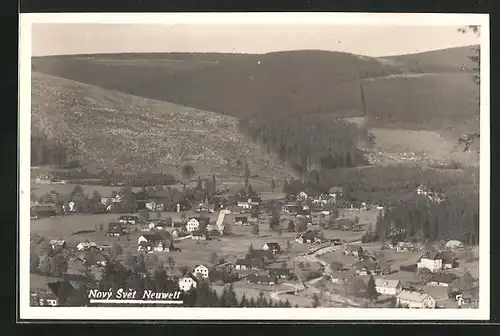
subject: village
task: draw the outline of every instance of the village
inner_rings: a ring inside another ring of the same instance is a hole
[[[202,193],[191,202],[181,199],[174,203],[158,190],[118,191],[94,200],[100,210],[93,213],[82,213],[78,195],[56,209],[54,204],[32,201],[31,222],[32,239],[31,288],[32,305],[57,306],[66,301],[68,294],[76,291],[83,274],[89,271],[97,282],[110,259],[125,263],[143,261],[147,268],[165,267],[179,290],[186,292],[195,290],[201,281],[208,281],[216,291],[221,292],[230,284],[239,299],[264,295],[273,301],[286,301],[293,307],[452,308],[478,308],[478,279],[476,250],[457,240],[432,243],[409,239],[404,240],[395,226],[387,239],[375,239],[377,222],[383,217],[386,207],[368,202],[352,202],[346,198],[342,186],[331,186],[324,194],[301,189],[294,193],[273,190],[254,192],[247,178],[242,189],[232,193],[218,187],[214,177],[205,181],[194,181],[193,190],[211,190],[207,197]],[[424,186],[419,186],[413,193],[434,202],[442,202],[445,198],[444,193],[434,193]],[[115,211],[133,198],[134,206],[131,212]],[[68,262],[59,271],[56,262],[63,254]]]

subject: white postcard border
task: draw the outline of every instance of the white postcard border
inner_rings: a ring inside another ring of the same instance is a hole
[[[20,15],[19,109],[19,191],[19,267],[19,319],[82,320],[306,320],[413,320],[488,320],[490,311],[490,269],[490,240],[490,145],[489,86],[490,82],[489,41],[489,14],[407,14],[343,13],[170,13],[70,13],[54,13],[36,14],[28,13]],[[29,307],[29,244],[30,220],[29,216],[30,190],[31,68],[31,27],[32,23],[60,23],[159,24],[208,24],[219,25],[223,24],[322,25],[375,25],[379,24],[402,26],[456,26],[477,25],[481,27],[481,38],[480,129],[481,133],[480,144],[481,155],[480,174],[480,261],[480,304],[479,309],[449,309],[429,310],[338,308],[177,308],[147,308],[41,307]]]

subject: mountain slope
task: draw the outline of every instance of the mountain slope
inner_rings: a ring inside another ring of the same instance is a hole
[[[338,117],[354,117],[363,116],[360,77],[366,79],[383,79],[383,82],[372,81],[366,84],[365,90],[369,118],[384,119],[388,114],[411,129],[416,115],[424,111],[426,115],[423,119],[432,128],[434,119],[442,116],[476,114],[469,106],[476,104],[477,88],[473,83],[468,72],[461,69],[461,61],[452,62],[450,67],[443,67],[449,55],[459,54],[455,49],[416,55],[389,57],[390,61],[339,52],[315,51],[298,51],[278,52],[261,55],[201,54],[163,54],[83,55],[33,58],[33,66],[37,71],[94,85],[107,89],[165,101],[242,118],[257,114],[331,114]],[[387,81],[387,77],[414,74],[433,73],[429,78],[405,77],[404,83],[400,80]],[[442,95],[441,90],[451,91],[443,87],[451,82],[454,99],[449,100],[449,94]],[[461,55],[467,59],[464,50],[460,49]],[[420,66],[414,67],[411,62],[417,62]]]
[[[101,89],[95,86],[34,72],[32,76],[32,128],[44,132],[47,136],[77,148],[87,162],[112,169],[137,169],[162,170],[177,173],[182,165],[189,163],[193,165],[199,173],[220,173],[236,170],[237,160],[248,160],[251,171],[264,176],[284,175],[288,173],[287,168],[241,134],[237,129],[237,122],[235,118],[164,102]]]

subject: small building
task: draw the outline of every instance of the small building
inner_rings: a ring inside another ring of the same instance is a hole
[[[188,232],[191,232],[198,231],[201,229],[205,229],[209,224],[209,218],[201,217],[191,217],[186,224],[186,228]]]
[[[191,273],[189,273],[179,279],[178,282],[178,286],[181,291],[187,292],[191,290],[196,288],[199,280],[196,276]]]
[[[292,269],[286,268],[275,268],[271,269],[268,269],[269,273],[279,279],[284,279],[289,280],[293,278],[294,274]]]
[[[159,234],[142,234],[138,239],[138,251],[155,252],[162,252],[166,250],[166,249],[170,250],[170,248],[165,248],[168,246],[167,245],[164,238]]]
[[[159,212],[164,210],[164,203],[156,201],[157,200],[150,200],[145,203],[145,207],[151,211]]]
[[[119,223],[123,224],[134,225],[139,223],[139,218],[138,216],[130,215],[123,215],[119,217],[118,222]]]
[[[209,239],[209,235],[208,233],[204,231],[205,232],[198,231],[194,231],[191,236],[192,240],[197,240],[204,241]]]
[[[237,259],[235,263],[235,266],[236,270],[258,270],[263,269],[265,264],[263,260],[260,258],[247,258],[243,259]]]
[[[261,273],[257,273],[249,274],[247,277],[247,282],[249,283],[258,284],[273,285],[277,283],[278,283],[278,277],[274,275],[269,272],[263,272]]]
[[[363,248],[359,245],[346,245],[344,249],[344,255],[359,257],[359,253],[361,247],[361,249]]]
[[[269,242],[271,243],[265,243],[262,248],[262,250],[267,251],[269,251],[274,254],[278,254],[282,251],[280,246],[278,243],[274,242]]]
[[[51,292],[44,292],[37,295],[38,305],[40,306],[44,306],[55,307],[60,305],[59,300],[56,295],[55,295]]]
[[[309,198],[309,196],[305,191],[301,191],[297,196],[297,199],[301,200],[305,200]]]
[[[244,216],[236,216],[235,218],[235,222],[233,222],[237,225],[247,225],[248,223],[248,217]]]
[[[93,248],[98,248],[97,244],[94,242],[90,242],[86,241],[88,242],[81,242],[76,245],[78,251],[86,251]]]
[[[186,224],[186,228],[188,232],[191,232],[198,231],[200,227],[200,223],[198,219],[199,218],[193,217],[191,218],[190,218]]]
[[[339,284],[347,284],[352,277],[353,277],[353,273],[351,272],[345,271],[342,269],[338,270],[335,270],[330,273],[330,279],[332,283]]]
[[[402,290],[396,297],[397,299],[397,304],[405,308],[431,309],[436,308],[436,301],[428,294],[422,292]]]
[[[420,257],[417,263],[417,268],[427,268],[432,272],[436,272],[445,269],[454,268],[455,260],[450,256],[440,252],[436,251],[429,251]]]
[[[445,248],[453,251],[458,250],[463,250],[465,246],[463,243],[457,240],[450,240],[445,244]]]
[[[397,295],[402,289],[402,283],[398,280],[394,280],[377,278],[376,280],[375,278],[375,283],[376,289],[379,294],[386,295]]]
[[[56,299],[51,295],[51,305],[54,304],[58,305],[63,304],[70,298],[76,294],[76,290],[70,282],[66,280],[51,282],[47,284],[47,286],[52,294],[54,295]]]
[[[319,233],[317,231],[311,230],[309,230],[302,234],[299,234],[296,238],[296,242],[301,244],[308,243],[314,243],[317,237],[319,237]]]
[[[252,251],[247,254],[246,257],[250,259],[255,258],[259,258],[266,262],[266,261],[270,261],[274,259],[274,255],[272,252],[272,251],[261,249],[262,250],[256,249],[252,249]]]
[[[343,188],[339,186],[334,186],[329,189],[329,196],[333,198],[343,197]]]
[[[207,279],[209,276],[209,270],[206,266],[202,265],[199,265],[195,267],[192,273],[194,275],[198,277],[198,276],[202,278]]]
[[[427,285],[436,286],[447,287],[451,286],[456,278],[457,277],[453,274],[449,273],[437,273],[432,275],[427,284]]]
[[[67,245],[65,240],[50,240],[49,244],[51,247],[53,251],[59,251],[65,248],[66,248]]]
[[[231,276],[232,275],[237,275],[236,272],[236,267],[233,263],[225,262],[223,263],[221,263],[214,266],[214,270],[218,271],[222,271],[222,270],[226,271],[227,274]]]

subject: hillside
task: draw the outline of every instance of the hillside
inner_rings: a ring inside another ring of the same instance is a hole
[[[465,46],[441,50],[405,55],[386,57],[380,59],[389,62],[394,65],[403,65],[412,68],[416,71],[420,68],[422,72],[454,72],[469,71],[475,69],[476,66],[469,56],[475,55],[478,46]]]
[[[283,114],[287,115],[322,114],[331,114],[337,117],[355,117],[363,115],[360,77],[364,79],[369,118],[390,124],[397,120],[400,127],[436,129],[435,120],[452,117],[457,124],[461,124],[464,117],[468,118],[478,112],[470,107],[476,105],[477,88],[470,79],[472,74],[463,72],[460,60],[445,69],[441,66],[449,54],[459,54],[455,49],[441,51],[411,56],[397,56],[390,61],[340,52],[314,51],[300,51],[278,52],[261,55],[201,54],[153,54],[93,55],[58,56],[33,58],[33,67],[36,71],[95,85],[105,89],[146,97],[241,118],[259,114]],[[420,59],[418,69],[413,67],[412,62]],[[426,114],[419,120],[415,120],[420,113]],[[422,73],[434,73],[423,77]]]
[[[32,79],[32,129],[41,130],[49,137],[77,148],[87,162],[93,163],[100,167],[115,169],[144,169],[168,172],[177,174],[181,166],[188,163],[192,164],[199,173],[236,173],[238,160],[248,160],[252,173],[264,177],[286,175],[288,171],[282,164],[275,162],[272,156],[268,154],[238,131],[236,118],[168,103],[107,90],[98,87],[52,76],[33,72]]]

